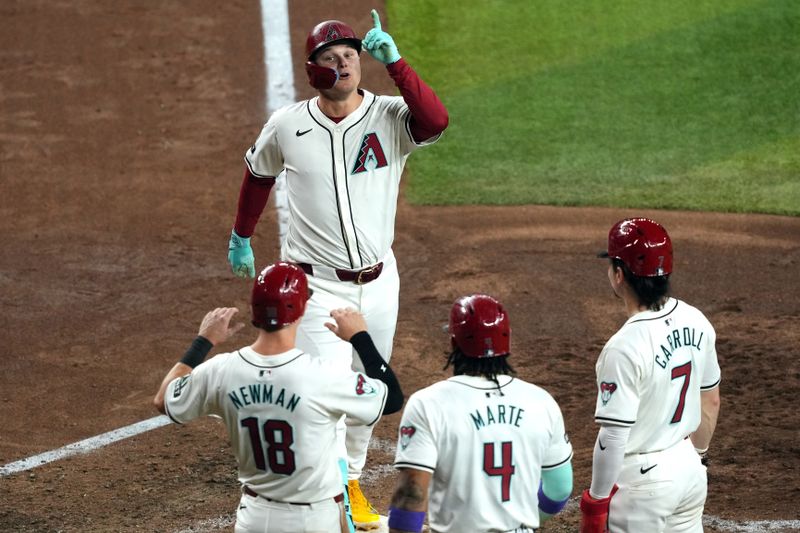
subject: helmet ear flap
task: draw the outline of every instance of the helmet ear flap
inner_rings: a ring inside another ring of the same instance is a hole
[[[320,90],[332,89],[339,78],[338,72],[333,68],[323,67],[308,60],[305,65],[305,69],[307,73],[310,85],[314,88]]]

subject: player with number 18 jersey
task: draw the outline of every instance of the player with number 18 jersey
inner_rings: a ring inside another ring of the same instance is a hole
[[[175,422],[185,422],[205,415],[218,415],[225,421],[232,447],[239,462],[239,481],[263,497],[286,502],[314,502],[333,497],[342,492],[342,481],[337,462],[336,423],[343,414],[366,425],[372,425],[380,418],[386,397],[386,386],[379,381],[295,349],[265,358],[248,346],[234,352],[218,355],[197,367],[190,375],[170,383],[166,396],[166,412]]]
[[[330,312],[331,321],[325,324],[331,333],[355,347],[364,365],[364,372],[355,372],[326,358],[313,357],[296,347],[297,331],[311,293],[305,272],[296,264],[280,262],[265,267],[254,281],[251,297],[251,323],[258,333],[251,345],[204,360],[213,346],[228,339],[244,325],[230,325],[237,308],[218,308],[207,313],[190,348],[165,376],[153,402],[156,409],[180,424],[202,416],[213,415],[223,419],[237,462],[242,495],[236,514],[235,533],[339,533],[350,526],[338,450],[337,424],[345,417],[371,427],[382,415],[400,411],[404,397],[396,376],[372,343],[363,315],[352,309],[335,309]]]

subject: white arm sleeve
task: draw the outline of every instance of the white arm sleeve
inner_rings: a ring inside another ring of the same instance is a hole
[[[601,425],[594,448],[592,468],[592,480],[590,488],[590,496],[596,499],[600,499],[608,497],[621,472],[625,449],[631,429],[630,427],[606,425]]]

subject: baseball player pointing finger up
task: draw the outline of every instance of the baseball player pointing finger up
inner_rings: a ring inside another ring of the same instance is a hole
[[[399,185],[406,159],[412,152],[436,142],[448,123],[448,113],[436,95],[401,57],[392,37],[383,29],[376,11],[372,11],[373,27],[362,41],[348,24],[337,20],[324,21],[311,29],[306,42],[307,60],[305,66],[310,84],[318,91],[317,97],[281,108],[272,114],[252,147],[245,154],[246,171],[241,187],[236,218],[229,244],[229,260],[234,274],[252,277],[254,260],[250,242],[276,176],[285,170],[289,211],[288,230],[281,249],[281,259],[299,264],[306,273],[314,293],[298,330],[297,345],[312,355],[333,358],[346,368],[362,366],[350,347],[325,327],[331,309],[352,307],[363,313],[378,350],[388,361],[391,356],[398,311],[399,291],[398,269],[392,249]],[[364,496],[358,481],[364,465],[372,428],[359,424],[346,425],[346,454],[354,521],[365,527],[379,526],[379,517]],[[376,95],[361,87],[361,49],[385,65],[401,96]]]

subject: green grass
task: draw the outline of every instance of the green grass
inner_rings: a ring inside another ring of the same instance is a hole
[[[408,200],[418,204],[528,204],[583,205],[769,213],[800,216],[800,1],[704,0],[670,2],[583,0],[520,0],[472,2],[389,0],[390,30],[402,53],[442,98],[450,111],[451,125],[437,146],[417,152],[409,161]]]

